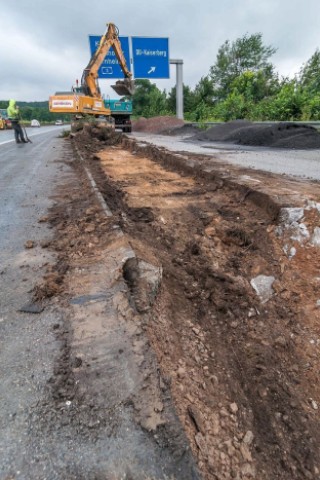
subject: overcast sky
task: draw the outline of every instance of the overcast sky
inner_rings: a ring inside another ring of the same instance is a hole
[[[0,100],[15,99],[24,101],[45,100],[56,91],[68,90],[81,75],[90,57],[88,38],[89,34],[102,35],[105,31],[107,22],[116,23],[122,36],[170,37],[170,58],[184,59],[184,84],[194,87],[201,77],[208,74],[210,66],[215,62],[218,49],[225,40],[233,40],[246,34],[262,33],[264,43],[279,49],[271,59],[280,75],[293,76],[320,45],[320,0],[190,0],[0,0],[1,23],[0,30]],[[171,80],[153,80],[160,88],[170,90],[175,84],[175,67],[171,66]],[[109,81],[101,79],[100,84],[103,93],[116,97],[112,92]]]

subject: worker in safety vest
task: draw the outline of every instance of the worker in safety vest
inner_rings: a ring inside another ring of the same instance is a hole
[[[14,130],[15,139],[16,143],[28,143],[24,136],[22,128],[19,122],[21,117],[20,118],[19,106],[16,105],[16,101],[12,99],[9,101],[9,105],[7,109],[8,118],[11,120],[12,126]]]

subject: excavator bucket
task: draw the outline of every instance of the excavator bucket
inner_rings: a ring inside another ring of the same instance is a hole
[[[135,88],[134,82],[130,79],[123,79],[125,80],[120,80],[116,82],[116,84],[111,86],[119,96],[129,96],[134,94]]]

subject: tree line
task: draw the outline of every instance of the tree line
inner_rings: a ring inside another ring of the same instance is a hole
[[[232,42],[228,40],[223,43],[218,50],[215,62],[209,69],[208,74],[202,77],[193,89],[186,85],[183,86],[185,119],[192,121],[228,121],[236,119],[285,121],[302,120],[320,120],[320,52],[318,48],[311,57],[300,69],[293,79],[280,76],[270,60],[277,49],[269,45],[265,45],[261,33],[247,34]],[[176,88],[172,88],[170,92],[162,91],[154,84],[147,80],[135,80],[136,91],[132,98],[133,102],[133,114],[137,117],[149,117],[161,115],[174,115],[176,110]],[[21,115],[24,120],[30,121],[34,118],[44,123],[54,122],[58,115],[49,111],[47,101],[42,102],[18,102],[21,108]],[[65,121],[70,121],[70,115],[62,114],[58,117]],[[0,101],[0,108],[7,108],[9,101]]]
[[[228,121],[236,119],[287,121],[300,120],[320,120],[320,52],[318,48],[311,57],[300,69],[293,79],[285,77],[280,77],[270,59],[277,49],[264,43],[260,32],[252,35],[247,34],[231,43],[228,39],[219,49],[214,63],[209,69],[208,75],[202,77],[194,89],[184,84],[184,110],[186,119],[192,121]],[[136,80],[136,92],[133,97],[134,115],[148,117],[159,115],[171,115],[175,113],[176,103],[176,91],[174,87],[169,93],[160,90],[148,80]]]

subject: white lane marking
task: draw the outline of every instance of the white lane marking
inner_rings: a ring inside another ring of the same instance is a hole
[[[27,131],[28,137],[34,137],[43,134],[49,133],[53,130],[46,130],[44,131],[38,132],[33,134],[29,134]],[[14,137],[13,139],[0,142],[0,145],[3,145],[9,143],[15,142],[15,141]],[[61,128],[56,129],[59,130],[61,130]]]

